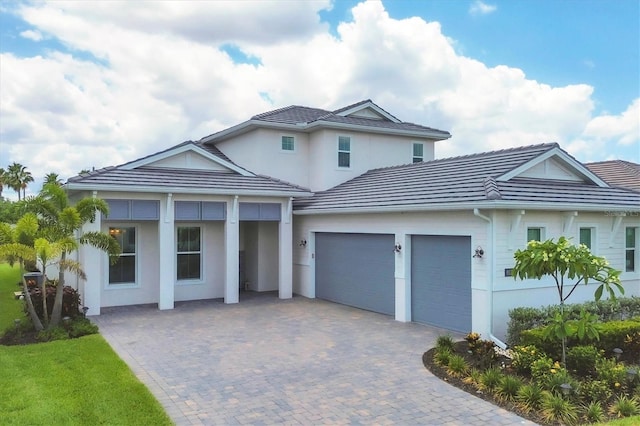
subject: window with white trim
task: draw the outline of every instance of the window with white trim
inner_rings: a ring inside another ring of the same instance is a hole
[[[540,227],[528,227],[527,230],[527,242],[532,241],[542,241],[544,237],[544,228]]]
[[[579,227],[579,244],[583,244],[593,252],[593,247],[595,231],[594,228],[588,227]]]
[[[201,259],[202,255],[201,242],[201,228],[197,226],[178,226],[176,236],[176,252],[177,260],[176,264],[177,280],[197,280],[201,279]]]
[[[294,151],[295,149],[295,141],[293,136],[282,136],[281,139],[281,150],[284,151]]]
[[[421,143],[413,143],[412,150],[412,162],[414,163],[423,162],[424,160],[424,145]]]
[[[109,279],[108,281],[110,285],[129,284],[134,284],[136,281],[136,260],[137,254],[136,231],[136,227],[109,227],[109,235],[115,239],[119,244],[121,248],[121,252],[116,263],[109,266]]]
[[[338,136],[338,167],[343,168],[350,168],[350,156],[351,152],[350,137],[346,136]]]
[[[625,272],[635,272],[637,268],[638,240],[638,227],[626,227],[625,232]]]

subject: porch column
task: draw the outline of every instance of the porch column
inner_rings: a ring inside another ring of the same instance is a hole
[[[239,302],[239,207],[238,196],[235,196],[231,203],[227,203],[227,219],[225,223],[225,243],[226,271],[224,293],[224,303],[230,304]]]
[[[403,233],[396,233],[395,238],[396,243],[402,247],[395,254],[395,320],[403,322],[410,322],[412,317],[411,310],[411,236]]]
[[[81,261],[83,269],[87,272],[87,278],[85,282],[80,281],[83,288],[81,295],[83,305],[89,308],[86,315],[100,315],[101,301],[101,293],[103,286],[103,261],[106,256],[101,250],[85,244],[82,248],[82,256]],[[97,213],[93,223],[88,222],[83,225],[83,232],[101,232],[101,214]],[[93,197],[97,197],[97,192],[94,190]]]
[[[280,299],[292,299],[293,261],[292,256],[293,245],[292,216],[292,205],[293,199],[289,199],[287,203],[283,204],[283,209],[281,219],[279,223],[279,254],[278,258],[279,264],[279,283],[278,287]]]
[[[160,216],[158,227],[159,261],[159,297],[158,306],[160,310],[174,309],[174,287],[176,272],[175,261],[176,263],[175,244],[174,207],[171,193],[169,193],[161,203]]]

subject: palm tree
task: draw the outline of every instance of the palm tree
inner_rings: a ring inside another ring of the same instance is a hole
[[[84,279],[85,275],[78,262],[68,259],[67,255],[77,250],[80,245],[89,245],[108,253],[111,262],[115,263],[120,252],[120,247],[115,239],[105,232],[82,232],[82,228],[85,223],[94,221],[98,213],[108,214],[108,205],[103,199],[88,197],[82,199],[72,206],[64,189],[58,185],[50,183],[44,185],[37,197],[27,200],[26,205],[26,210],[34,213],[38,216],[40,228],[39,234],[46,242],[41,242],[40,246],[44,251],[38,250],[38,257],[44,252],[50,260],[55,257],[59,272],[55,299],[51,317],[48,327],[54,327],[60,324],[62,311],[63,291],[65,284],[65,272],[69,271]]]
[[[4,185],[7,184],[7,172],[3,169],[5,168],[0,168],[0,199],[2,199],[2,192],[4,188]]]
[[[21,176],[26,167],[18,163],[14,162],[8,166],[6,173],[7,177],[6,182],[7,186],[17,192],[19,201],[21,198],[21,192],[20,192],[22,185]]]
[[[9,224],[0,224],[0,257],[9,258],[19,258],[21,262],[36,260],[44,275],[48,266],[56,264],[59,272],[54,304],[50,319],[47,318],[46,296],[43,302],[45,328],[50,329],[59,325],[61,320],[63,296],[65,283],[65,272],[72,272],[84,280],[86,276],[79,263],[67,257],[78,249],[80,245],[88,244],[108,253],[113,264],[117,261],[120,248],[116,240],[104,232],[82,232],[82,228],[85,223],[94,221],[98,213],[108,214],[108,205],[104,200],[91,197],[82,199],[72,206],[64,189],[56,184],[45,184],[40,193],[35,197],[26,200],[25,205],[27,212],[19,222],[30,231],[17,235]],[[35,314],[30,298],[27,297],[28,311],[37,330],[42,330],[43,326]],[[44,284],[41,291],[46,295]],[[46,274],[42,281],[46,282]]]
[[[6,182],[8,186],[17,192],[18,196],[18,200],[25,198],[26,192],[26,188],[28,184],[34,181],[31,172],[27,171],[25,166],[15,162],[8,166],[7,173],[8,177]],[[22,198],[21,195],[21,189],[22,191]]]
[[[58,174],[53,172],[51,172],[44,176],[43,188],[45,184],[54,184],[59,186],[62,184],[62,180],[60,179]]]

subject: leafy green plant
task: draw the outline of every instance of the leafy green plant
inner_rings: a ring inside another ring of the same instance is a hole
[[[592,346],[573,346],[567,352],[567,368],[572,371],[575,371],[575,374],[582,377],[589,376],[595,376],[596,372],[595,366],[597,361],[603,358],[603,352]]]
[[[580,383],[579,391],[579,395],[582,400],[588,402],[602,401],[606,401],[610,399],[613,394],[611,388],[607,382],[602,380],[585,380]]]
[[[620,417],[627,417],[631,416],[636,415],[640,412],[640,405],[638,400],[634,397],[629,397],[625,395],[622,395],[617,397],[615,401],[611,404],[608,410],[609,414],[613,416]]]
[[[493,392],[497,388],[501,381],[503,377],[503,373],[497,367],[492,367],[487,369],[481,374],[480,378],[480,382],[481,388]]]
[[[458,377],[462,376],[469,370],[469,366],[465,359],[461,356],[456,354],[452,354],[449,358],[447,366],[447,372],[453,376]]]
[[[525,384],[518,390],[516,398],[518,405],[523,411],[528,412],[533,411],[538,409],[541,404],[543,396],[543,391],[540,386],[534,383],[529,384]]]
[[[598,423],[603,421],[605,414],[604,410],[602,406],[601,402],[596,400],[597,401],[592,401],[588,403],[582,407],[583,415],[584,419],[588,422],[593,423]]]
[[[92,323],[88,319],[84,318],[76,318],[70,323],[68,333],[70,338],[76,338],[87,335],[96,334],[100,331],[97,325]]]
[[[450,349],[446,348],[442,348],[438,350],[437,350],[434,356],[434,361],[439,365],[444,367],[448,366],[449,360],[450,358],[453,354]]]
[[[62,327],[56,327],[40,331],[36,337],[38,341],[44,342],[60,340],[65,340],[69,339],[69,335],[66,329]]]
[[[531,375],[534,380],[539,383],[543,381],[545,377],[552,373],[553,368],[560,368],[559,363],[555,363],[550,357],[545,356],[533,361],[531,368]]]
[[[471,368],[468,372],[468,374],[464,379],[463,377],[463,382],[466,384],[470,384],[475,386],[479,386],[481,378],[482,372],[481,370],[475,368]]]
[[[626,381],[626,370],[623,364],[618,363],[613,359],[608,359],[604,358],[596,361],[596,373],[597,379],[605,382],[611,390],[618,391]]]
[[[587,284],[590,279],[600,283],[594,294],[595,300],[600,300],[605,289],[612,299],[616,298],[615,289],[624,295],[624,289],[621,284],[619,276],[621,272],[609,266],[605,258],[593,255],[588,248],[582,244],[578,246],[573,245],[564,237],[560,237],[557,243],[550,239],[543,242],[535,241],[529,241],[526,250],[517,250],[514,254],[515,263],[512,273],[514,278],[527,279],[541,279],[547,276],[552,277],[555,282],[561,308],[559,313],[553,317],[549,324],[548,335],[560,339],[562,347],[562,363],[566,366],[566,339],[570,334],[570,330],[566,323],[567,319],[564,308],[566,301],[581,283]],[[572,284],[565,288],[565,279],[576,281]],[[589,333],[585,328],[583,336]],[[584,320],[586,328],[588,321]]]
[[[485,368],[492,365],[498,358],[497,354],[495,351],[495,344],[493,341],[480,339],[480,334],[473,332],[468,334],[465,338],[468,344],[468,349],[475,357],[481,367]]]
[[[451,352],[453,351],[454,347],[454,341],[451,335],[441,335],[437,337],[436,341],[436,345],[435,347],[439,350],[443,349],[447,349]]]
[[[519,374],[527,376],[531,375],[531,367],[534,362],[546,355],[534,345],[528,345],[526,346],[517,346],[512,349],[512,361],[511,365],[515,370]]]
[[[501,380],[496,389],[496,396],[501,399],[508,401],[513,401],[515,400],[520,389],[523,385],[523,380],[516,376],[512,375],[504,375]]]
[[[550,423],[557,423],[571,425],[576,424],[578,420],[578,409],[574,404],[560,395],[547,391],[543,391],[543,397],[541,403],[541,415],[544,420]]]

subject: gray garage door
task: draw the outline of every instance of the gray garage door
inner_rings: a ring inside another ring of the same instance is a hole
[[[413,321],[432,325],[461,332],[471,332],[471,242],[470,237],[460,236],[412,236],[411,307]]]
[[[316,297],[327,300],[393,316],[395,309],[394,248],[394,235],[370,234],[316,233],[315,257],[316,265]]]

